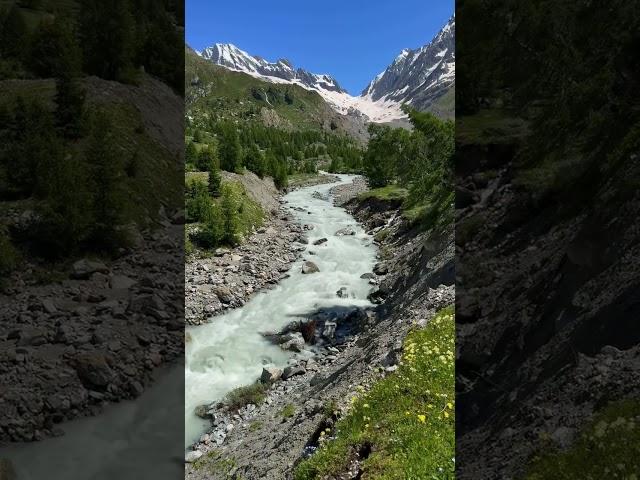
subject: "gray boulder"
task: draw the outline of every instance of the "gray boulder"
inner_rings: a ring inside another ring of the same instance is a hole
[[[260,379],[261,383],[267,384],[276,382],[278,380],[282,377],[283,373],[281,369],[274,367],[264,367]]]
[[[305,261],[302,267],[302,273],[304,274],[308,274],[315,273],[320,271],[318,266],[313,262],[309,261]]]
[[[87,279],[93,274],[97,272],[106,274],[110,271],[107,266],[103,263],[98,261],[94,261],[86,259],[82,259],[77,261],[72,265],[72,269],[71,276],[76,279]]]
[[[353,236],[356,234],[355,230],[351,227],[346,227],[336,231],[335,235],[338,236]]]
[[[298,352],[304,350],[305,342],[301,332],[293,332],[293,333],[289,333],[283,336],[282,339],[283,340],[280,346],[283,350]]]

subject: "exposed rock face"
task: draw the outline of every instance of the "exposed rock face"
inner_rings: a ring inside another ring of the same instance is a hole
[[[273,63],[259,57],[251,55],[232,44],[217,43],[203,50],[200,55],[205,59],[222,66],[256,76],[281,79],[300,84],[308,88],[316,88],[334,92],[346,92],[331,75],[321,74],[313,74],[301,68],[295,69],[287,59],[280,59]]]
[[[572,444],[575,432],[591,421],[593,413],[611,401],[629,398],[637,399],[640,391],[640,330],[637,323],[640,270],[637,259],[640,210],[637,188],[632,195],[620,194],[627,178],[638,178],[640,171],[638,161],[621,161],[620,168],[599,178],[596,186],[569,188],[552,200],[538,201],[535,194],[517,187],[514,180],[520,175],[517,158],[508,152],[517,151],[517,138],[505,137],[504,154],[498,159],[490,159],[493,174],[487,178],[486,162],[466,163],[468,170],[458,172],[458,183],[473,193],[472,200],[456,206],[458,236],[456,273],[459,278],[456,303],[457,337],[456,377],[458,409],[465,414],[456,419],[457,445],[461,451],[457,478],[468,480],[479,478],[520,478],[540,443],[531,440],[546,434],[556,447],[562,448]],[[464,145],[468,152],[481,152],[487,145]],[[586,196],[598,201],[585,203]]]
[[[427,110],[441,97],[453,88],[455,81],[455,14],[434,38],[430,43],[416,50],[404,49],[387,69],[375,78],[361,94],[375,101],[383,100],[409,104],[419,110]]]

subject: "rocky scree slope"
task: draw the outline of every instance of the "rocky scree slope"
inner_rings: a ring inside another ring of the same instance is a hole
[[[183,169],[180,111],[184,102],[169,87],[145,75],[139,86],[124,85],[92,77],[83,80],[89,105],[102,107],[117,116],[116,137],[124,155],[131,155],[140,146],[140,169],[146,173],[137,190],[129,192],[140,207],[135,223],[122,227],[130,235],[131,247],[120,250],[116,258],[100,260],[79,256],[51,265],[26,255],[17,269],[5,280],[0,297],[0,441],[34,441],[62,433],[58,424],[78,417],[97,414],[109,403],[138,397],[151,382],[155,368],[183,357],[183,293],[181,288],[183,277],[183,212],[174,206],[182,205],[182,182],[178,173]],[[55,92],[54,80],[2,81],[3,101],[19,94],[52,100]],[[16,232],[28,227],[38,214],[18,202],[2,202],[2,224]]]
[[[379,203],[352,199],[345,205],[372,233],[387,229],[388,233],[379,245],[387,253],[373,272],[368,273],[376,301],[382,303],[375,309],[350,309],[329,319],[327,312],[316,312],[305,326],[293,325],[270,338],[301,336],[294,331],[301,328],[307,339],[315,338],[314,357],[304,359],[294,355],[285,371],[265,369],[262,380],[267,388],[264,403],[249,404],[234,412],[223,402],[201,407],[199,414],[211,420],[213,426],[187,454],[186,479],[221,479],[234,478],[282,480],[291,478],[296,464],[316,448],[321,431],[332,426],[347,406],[347,399],[356,394],[358,385],[366,389],[378,379],[392,372],[402,349],[402,341],[413,324],[424,324],[440,309],[453,303],[453,235],[449,234],[437,239],[409,228],[400,215],[396,203]],[[352,187],[350,193],[343,188],[340,197],[344,202],[363,188],[362,184]],[[354,464],[341,478],[358,478],[358,467]],[[328,324],[336,327],[327,330]]]
[[[503,135],[499,142],[485,145],[469,140],[456,147],[477,160],[472,164],[460,164],[456,201],[458,270],[456,309],[457,331],[457,393],[459,412],[456,428],[459,448],[457,477],[462,480],[480,478],[513,478],[525,473],[530,456],[541,449],[568,448],[595,412],[614,399],[637,398],[640,393],[640,330],[636,327],[639,312],[640,270],[634,259],[639,255],[640,216],[637,185],[640,174],[637,161],[623,162],[611,177],[602,179],[590,200],[574,196],[551,202],[542,200],[543,185],[537,181],[533,190],[523,186],[523,174],[513,156],[521,140]]]

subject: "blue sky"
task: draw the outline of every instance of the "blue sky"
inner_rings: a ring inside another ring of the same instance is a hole
[[[232,43],[251,54],[260,56],[270,61],[286,57],[297,67],[302,67],[312,72],[332,74],[351,94],[359,94],[374,77],[388,66],[403,48],[416,48],[428,43],[454,12],[454,0],[314,0],[186,0],[186,40],[191,47],[200,50],[215,43]]]

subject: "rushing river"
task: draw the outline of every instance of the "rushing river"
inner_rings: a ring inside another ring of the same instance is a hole
[[[365,299],[371,287],[366,279],[359,278],[364,273],[371,271],[375,262],[376,251],[371,238],[344,209],[333,206],[332,201],[313,197],[314,191],[328,197],[329,191],[337,183],[302,188],[286,195],[285,199],[293,214],[300,223],[313,225],[313,229],[308,232],[309,244],[302,256],[291,268],[289,277],[278,284],[276,288],[257,294],[245,306],[218,317],[210,324],[189,328],[186,349],[185,380],[185,444],[189,445],[199,438],[209,423],[193,415],[196,406],[220,399],[233,388],[253,382],[261,373],[263,365],[284,366],[292,354],[284,351],[265,340],[259,332],[277,331],[289,323],[321,308],[340,306],[366,306],[371,304]],[[303,275],[300,271],[304,260],[312,260],[319,268],[321,272]],[[357,233],[353,236],[335,236],[337,230],[351,226]],[[336,291],[345,286],[350,294],[349,298],[337,298]],[[339,175],[341,184],[351,183],[355,177],[350,175]],[[324,245],[314,247],[313,242],[325,236],[328,240]]]

